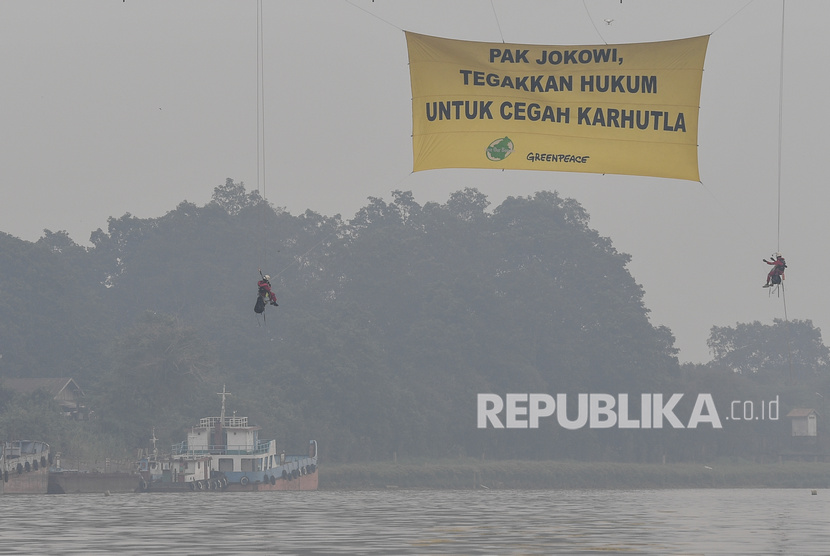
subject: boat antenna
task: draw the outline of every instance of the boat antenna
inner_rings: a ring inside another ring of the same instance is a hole
[[[151,440],[153,445],[153,455],[156,456],[158,455],[158,452],[156,444],[157,440],[158,440],[155,435],[155,429],[153,426],[152,431],[152,436]]]

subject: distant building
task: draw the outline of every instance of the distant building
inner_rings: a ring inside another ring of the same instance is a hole
[[[817,437],[817,422],[819,414],[815,409],[809,408],[795,408],[787,414],[787,418],[791,418],[792,430],[792,436],[797,437]]]
[[[60,405],[65,416],[78,420],[88,420],[90,412],[83,402],[85,395],[82,390],[72,378],[64,377],[60,378],[6,378],[0,384],[5,388],[21,394],[30,394],[41,389],[52,395],[53,399]]]

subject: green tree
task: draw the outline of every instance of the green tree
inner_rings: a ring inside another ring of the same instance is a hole
[[[216,394],[225,382],[233,393],[233,406],[273,435],[299,444],[314,436],[331,460],[417,455],[485,454],[501,457],[659,458],[635,435],[586,432],[565,436],[554,426],[520,435],[475,430],[475,397],[478,392],[607,392],[668,390],[682,381],[671,330],[650,325],[642,289],[629,272],[630,258],[589,226],[589,215],[578,202],[547,191],[525,198],[509,198],[491,211],[485,194],[465,186],[441,203],[418,204],[411,191],[393,191],[391,203],[374,197],[348,221],[307,211],[295,217],[228,179],[205,207],[184,201],[159,218],[111,217],[106,231],[94,231],[90,250],[75,246],[65,234],[48,232],[37,245],[0,236],[0,349],[0,372],[21,376],[47,367],[62,375],[82,372],[90,406],[99,417],[92,425],[115,445],[144,446],[153,426],[163,443],[177,441],[194,418],[216,412]],[[66,297],[47,316],[29,313],[28,296],[38,298],[40,276],[67,276]],[[270,274],[281,306],[267,309],[267,323],[253,313],[258,267]],[[74,367],[61,366],[68,355]]]
[[[118,437],[129,438],[134,441],[148,434],[153,426],[178,428],[195,418],[195,408],[203,408],[206,402],[213,401],[211,374],[215,361],[211,355],[210,346],[200,339],[195,330],[182,324],[173,316],[146,311],[133,327],[120,336],[113,345],[110,356],[113,366],[110,374],[103,378],[92,401],[103,424],[103,430]]]
[[[258,191],[247,192],[243,182],[238,183],[234,183],[232,178],[227,178],[225,184],[215,187],[211,202],[218,205],[230,215],[238,215],[243,209],[256,206],[264,201]]]
[[[107,341],[107,325],[111,322],[108,313],[102,310],[102,300],[106,295],[104,288],[93,282],[94,273],[89,271],[91,257],[85,249],[74,244],[65,232],[53,233],[45,229],[45,236],[35,243],[26,242],[0,232],[0,357],[0,376],[21,377],[49,377],[84,374],[94,366],[94,360],[101,345]]]
[[[758,381],[776,383],[811,381],[828,377],[830,366],[830,351],[823,343],[820,329],[814,327],[811,320],[787,321],[775,318],[771,326],[756,321],[752,323],[737,323],[735,327],[712,327],[707,343],[714,356],[711,366],[725,369],[754,378]]]
[[[51,439],[60,438],[66,419],[61,415],[59,407],[50,394],[44,391],[36,391],[30,394],[19,394],[12,397],[4,406],[0,414],[0,440],[17,440],[28,439],[55,442]]]

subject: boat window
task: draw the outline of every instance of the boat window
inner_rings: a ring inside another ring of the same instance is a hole
[[[233,458],[219,458],[219,471],[224,472],[234,472]]]

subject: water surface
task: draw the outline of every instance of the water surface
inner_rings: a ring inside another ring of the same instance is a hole
[[[367,554],[708,554],[780,554],[791,555],[830,554],[830,490],[818,490],[816,496],[806,489],[693,489],[685,490],[520,490],[435,491],[419,490],[222,493],[0,496],[0,554]]]

